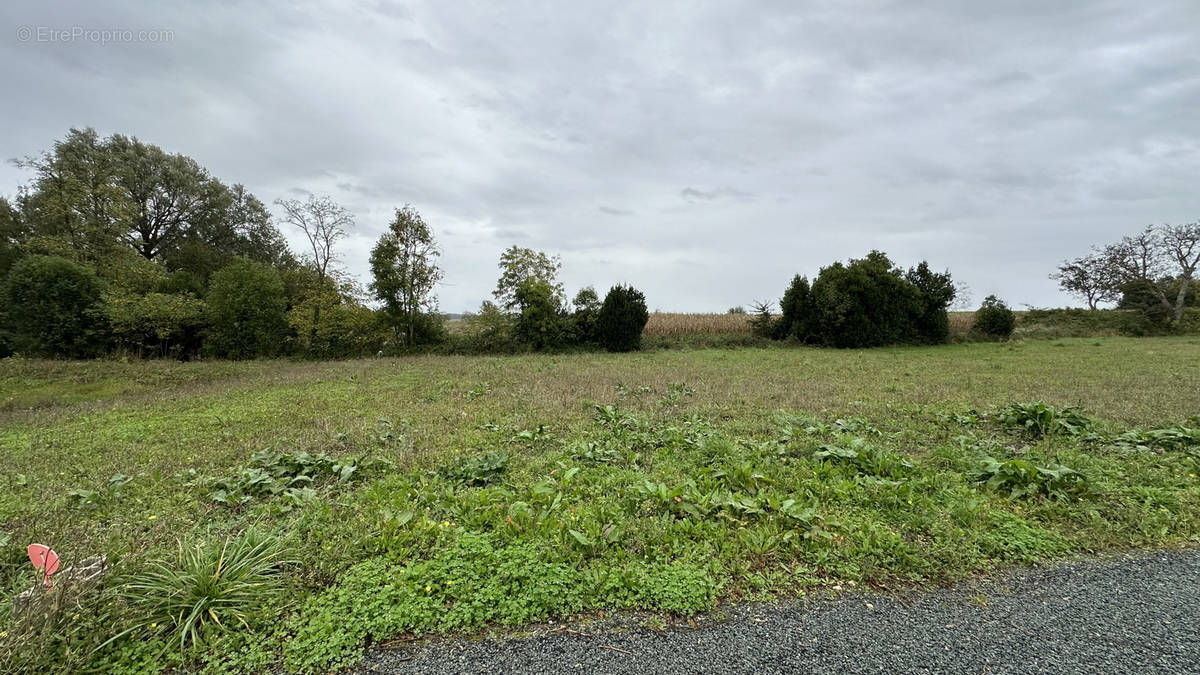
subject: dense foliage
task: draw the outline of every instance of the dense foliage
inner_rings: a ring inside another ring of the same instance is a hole
[[[513,245],[501,253],[494,299],[451,329],[438,311],[435,291],[443,276],[433,230],[413,206],[400,207],[370,253],[371,280],[366,290],[342,269],[342,246],[356,228],[354,213],[325,195],[276,200],[277,216],[242,185],[224,183],[191,158],[119,133],[104,138],[91,129],[72,129],[47,152],[16,162],[31,175],[12,200],[0,196],[0,358],[14,354],[75,358],[110,355],[188,359],[200,356],[239,358],[293,356],[320,359],[438,350],[451,353],[604,348],[617,351],[640,349],[648,315],[640,292],[620,286],[602,302],[592,287],[584,287],[569,303],[558,255]],[[947,309],[957,297],[949,272],[934,272],[925,261],[904,271],[878,250],[866,256],[825,266],[816,276],[795,275],[779,302],[779,315],[769,303],[733,307],[722,318],[738,335],[650,335],[650,347],[762,345],[771,339],[842,348],[947,343],[951,331]],[[1091,307],[1118,300],[1120,335],[1187,333],[1197,327],[1195,270],[1200,263],[1200,224],[1153,227],[1063,265],[1056,276],[1063,288],[1086,299]],[[306,245],[298,255],[290,251],[276,223],[292,228]],[[989,338],[1010,333],[981,325],[976,335]],[[988,322],[994,308],[984,307],[980,321]]]
[[[283,352],[288,331],[283,283],[276,271],[265,265],[244,259],[239,259],[214,274],[207,300],[211,335],[208,344],[214,355],[227,358],[250,358],[256,356],[274,356]]]
[[[883,252],[873,251],[864,258],[835,263],[821,269],[811,286],[807,278],[796,274],[780,302],[781,315],[775,320],[766,305],[760,306],[754,324],[754,333],[781,339],[794,339],[813,344],[844,348],[871,347],[892,344],[934,344],[946,342],[950,334],[947,310],[956,293],[949,273],[934,273],[924,261],[906,272],[895,266]]]
[[[1186,224],[1150,226],[1135,234],[1125,236],[1119,241],[1092,249],[1088,255],[1063,262],[1051,278],[1059,282],[1060,288],[1086,301],[1090,310],[1095,310],[1103,303],[1119,301],[1118,307],[1140,313],[1151,323],[1161,327],[1182,322],[1187,307],[1195,306],[1195,292],[1193,283],[1200,265],[1200,221]]]
[[[9,309],[7,321],[15,348],[35,354],[74,356],[88,356],[101,342],[105,324],[101,303],[102,284],[92,270],[63,258],[50,256],[31,256],[21,260],[14,265],[3,288],[4,303]]]
[[[521,281],[517,286],[514,297],[519,310],[516,326],[516,337],[522,342],[536,349],[545,349],[563,344],[567,336],[567,326],[566,315],[553,286],[545,280],[535,277],[531,277]]]
[[[607,350],[613,352],[633,351],[640,348],[642,332],[648,320],[648,313],[644,296],[641,292],[631,286],[616,285],[610,289],[599,311],[596,323],[596,331],[599,342]]]
[[[781,339],[806,339],[812,335],[811,321],[813,316],[811,301],[812,297],[809,280],[801,275],[796,275],[785,292],[780,302],[781,316],[775,330],[774,338]]]
[[[436,309],[437,302],[433,290],[444,275],[435,260],[440,254],[430,229],[418,212],[409,205],[395,211],[395,216],[387,231],[381,236],[370,255],[370,265],[374,279],[371,288],[378,300],[383,303],[383,312],[402,344],[410,346],[432,341],[437,332],[430,316]]]
[[[975,335],[989,339],[1006,340],[1012,335],[1016,322],[1015,314],[1004,302],[993,295],[989,295],[983,302],[980,308],[976,311],[972,331]]]

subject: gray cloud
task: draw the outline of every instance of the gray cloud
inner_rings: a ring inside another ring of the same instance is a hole
[[[1193,0],[1165,0],[1148,7],[1115,0],[1011,3],[771,2],[718,4],[577,2],[559,7],[485,3],[361,2],[350,6],[282,3],[52,3],[18,0],[0,6],[0,66],[11,101],[0,113],[4,157],[39,153],[74,125],[130,134],[192,156],[225,181],[243,183],[265,201],[308,192],[330,193],[356,214],[357,230],[341,257],[349,270],[365,277],[367,251],[399,205],[415,205],[441,238],[447,284],[440,290],[444,309],[471,309],[492,291],[499,253],[511,243],[562,253],[567,286],[633,281],[660,308],[703,312],[779,295],[792,274],[881,247],[906,266],[926,257],[936,268],[948,267],[981,297],[994,291],[1017,305],[1066,303],[1046,275],[1058,260],[1148,223],[1200,218],[1200,168],[1200,54],[1193,46],[1200,10]],[[157,43],[21,42],[19,27],[173,29],[173,40]],[[0,169],[0,190],[11,194],[28,176],[9,165]]]
[[[693,203],[700,201],[712,201],[727,198],[742,200],[748,200],[753,196],[749,193],[735,188],[726,187],[709,190],[702,190],[691,187],[686,187],[680,191],[680,195],[685,201]]]

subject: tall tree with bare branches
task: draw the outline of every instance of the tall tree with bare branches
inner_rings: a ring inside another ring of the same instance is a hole
[[[1051,278],[1058,280],[1064,290],[1086,298],[1093,310],[1099,302],[1120,298],[1135,287],[1165,316],[1172,316],[1176,323],[1182,318],[1189,286],[1200,267],[1200,222],[1182,225],[1149,226],[1136,234],[1123,237],[1120,241],[1093,250],[1090,255],[1064,262]]]
[[[284,220],[304,233],[310,244],[312,258],[311,263],[317,275],[318,288],[323,288],[329,275],[331,265],[335,262],[337,255],[334,249],[336,243],[347,236],[354,223],[351,213],[328,196],[317,196],[310,194],[306,200],[279,200],[275,202],[284,212]],[[320,314],[320,303],[314,303],[311,333],[312,343],[316,343]]]
[[[1174,304],[1174,316],[1176,321],[1180,320],[1183,314],[1188,286],[1194,278],[1200,262],[1200,221],[1183,225],[1163,225],[1160,231],[1162,243],[1168,258],[1178,266],[1179,289]]]
[[[1060,288],[1085,300],[1088,304],[1089,309],[1096,310],[1100,303],[1113,302],[1120,298],[1120,292],[1116,285],[1112,272],[1103,255],[1094,251],[1087,255],[1071,260],[1064,261],[1050,278],[1059,282]]]

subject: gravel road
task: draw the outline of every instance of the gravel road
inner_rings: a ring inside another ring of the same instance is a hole
[[[1016,571],[947,588],[894,596],[860,591],[780,605],[748,605],[730,610],[725,620],[708,622],[695,629],[682,628],[657,631],[642,627],[540,626],[529,637],[491,637],[434,642],[371,651],[358,672],[367,673],[819,673],[1200,673],[1200,551],[1170,551],[1134,554]]]

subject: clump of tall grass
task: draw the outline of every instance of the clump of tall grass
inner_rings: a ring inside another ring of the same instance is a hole
[[[260,611],[269,608],[282,595],[281,572],[288,563],[286,546],[280,538],[249,530],[241,535],[217,543],[185,545],[180,541],[175,558],[151,562],[143,571],[132,574],[121,587],[120,592],[130,611],[131,623],[118,637],[138,633],[149,635],[167,635],[178,642],[181,649],[203,642],[214,633],[236,626],[248,627],[251,619]]]

